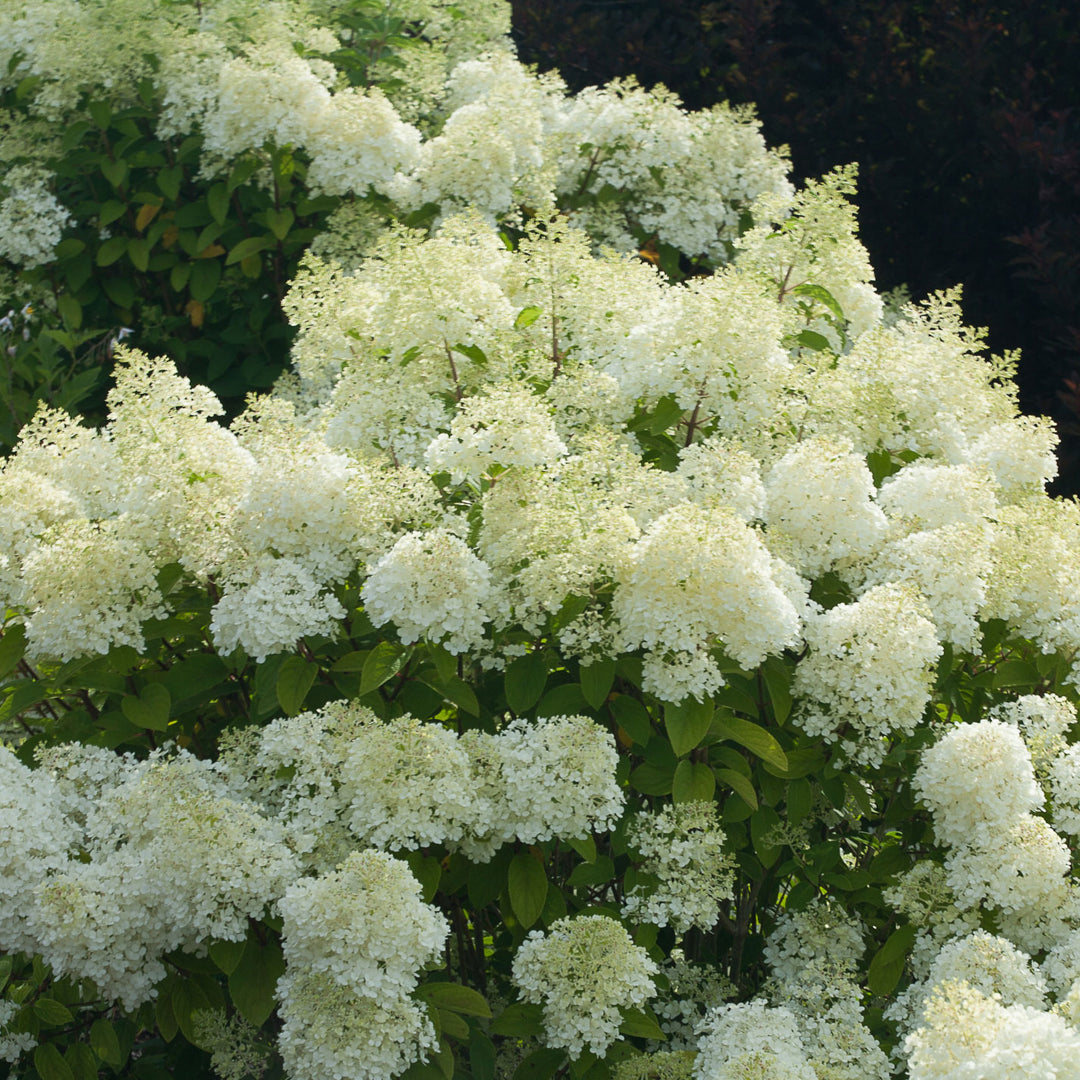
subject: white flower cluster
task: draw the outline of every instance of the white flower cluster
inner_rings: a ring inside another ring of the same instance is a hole
[[[624,917],[674,928],[681,935],[693,925],[707,931],[716,923],[721,900],[732,898],[733,860],[724,850],[725,834],[721,828],[716,803],[693,801],[666,806],[655,813],[640,813],[633,818],[627,833],[628,842],[642,855],[641,871],[659,879],[653,888],[644,888],[639,884],[628,892],[622,911]]]
[[[557,837],[574,838],[611,827],[621,814],[625,796],[616,778],[617,756],[612,736],[593,720],[580,716],[557,716],[509,722],[497,735],[472,730],[461,736],[437,723],[422,723],[408,715],[383,722],[362,706],[337,701],[319,711],[276,721],[226,750],[222,759],[236,789],[282,817],[295,848],[321,866],[343,845],[361,843],[392,850],[442,843],[464,851],[473,859],[488,860],[501,845],[517,840],[529,844]]]
[[[921,720],[931,694],[933,667],[942,650],[922,599],[907,586],[888,584],[872,587],[857,600],[809,616],[805,632],[809,653],[796,669],[793,694],[805,701],[797,721],[808,734],[823,736],[828,742],[840,741],[855,760],[875,764],[883,759],[891,733],[910,734]]]
[[[411,532],[402,537],[373,567],[361,593],[369,617],[377,627],[392,621],[403,644],[410,644],[422,638],[441,643],[452,653],[461,653],[479,645],[491,616],[488,611],[494,600],[489,567],[473,553],[463,540],[444,529],[435,529],[424,532]]]
[[[302,969],[316,976],[326,972],[337,983],[365,997],[384,999],[407,995],[417,984],[419,971],[439,954],[450,928],[438,910],[421,902],[420,887],[407,864],[377,850],[354,851],[334,872],[298,881],[288,887],[278,906],[284,921],[283,936],[285,958],[290,968]]]
[[[31,268],[52,260],[55,247],[60,241],[63,229],[71,219],[70,213],[58,201],[43,178],[16,166],[0,178],[0,257],[27,268]]]
[[[546,934],[533,930],[515,953],[512,979],[526,1002],[542,1004],[546,1043],[566,1050],[575,1061],[586,1047],[601,1058],[618,1036],[622,1008],[640,1008],[655,992],[652,978],[659,970],[642,947],[635,945],[626,930],[615,920],[603,915],[584,915],[555,921]]]
[[[1031,812],[1044,806],[1045,798],[1019,728],[1004,720],[992,719],[955,726],[925,752],[914,785],[934,815],[936,833],[949,848],[945,861],[948,883],[962,909],[987,904],[999,909],[1002,933],[1032,953],[1052,946],[1066,933],[1076,910],[1068,879],[1072,861],[1068,845],[1046,820]],[[1022,714],[1037,709],[1022,699],[1013,711]],[[1051,762],[1051,791],[1056,762],[1070,760],[1066,753]],[[1062,814],[1068,820],[1070,803],[1064,799]]]
[[[693,1074],[696,1080],[740,1080],[753,1076],[768,1077],[772,1080],[817,1080],[818,1075],[809,1062],[794,1015],[784,1007],[769,1007],[764,1001],[756,1000],[746,1003],[721,1005],[707,1015],[699,1029],[698,1055]]]
[[[924,1024],[905,1040],[910,1080],[950,1080],[963,1074],[993,1080],[1025,1080],[1034,1075],[1065,1077],[1075,1075],[1077,1056],[1080,1051],[1080,1034],[1060,1016],[1018,1003],[1007,1006],[994,997],[988,996],[964,981],[953,980],[936,987],[926,1006]]]
[[[244,940],[250,918],[261,918],[299,872],[280,827],[250,804],[229,797],[213,766],[181,752],[171,759],[156,755],[141,763],[130,759],[112,770],[100,767],[108,752],[72,744],[65,752],[44,754],[41,770],[29,771],[16,763],[7,749],[0,752],[9,802],[0,804],[3,851],[12,855],[3,877],[3,895],[16,903],[0,925],[0,948],[40,954],[57,974],[93,980],[101,992],[132,1009],[147,1000],[166,971],[160,957],[177,948],[196,948],[212,940]]]

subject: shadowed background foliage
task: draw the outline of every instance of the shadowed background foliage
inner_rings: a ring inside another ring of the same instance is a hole
[[[646,87],[661,81],[696,109],[724,100],[755,103],[769,144],[790,146],[796,177],[818,176],[838,163],[859,162],[861,231],[883,290],[906,284],[915,298],[962,282],[968,320],[989,327],[992,350],[1022,349],[1019,377],[1023,409],[1055,416],[1062,436],[1060,493],[1080,492],[1080,117],[1080,66],[1073,62],[1080,51],[1080,5],[1036,3],[914,3],[902,0],[514,0],[514,33],[522,60],[560,70],[572,89],[632,74]]]

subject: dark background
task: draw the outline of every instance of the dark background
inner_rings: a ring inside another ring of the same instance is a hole
[[[633,73],[645,87],[662,81],[694,110],[724,100],[755,103],[769,145],[789,145],[796,179],[820,175],[838,163],[858,162],[861,233],[884,291],[905,283],[916,300],[933,290],[963,284],[966,321],[989,328],[991,350],[1022,349],[1019,379],[1023,409],[1055,416],[1062,436],[1060,494],[1080,492],[1080,117],[1080,4],[919,3],[876,0],[513,0],[515,38],[522,61],[559,70],[573,90]]]

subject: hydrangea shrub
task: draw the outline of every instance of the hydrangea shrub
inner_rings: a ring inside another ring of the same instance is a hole
[[[43,404],[0,471],[2,632],[0,650],[0,1055],[9,1076],[61,1080],[98,1076],[407,1080],[911,1079],[1071,1075],[1080,1047],[1080,907],[1072,856],[1080,821],[1076,706],[1080,661],[1080,505],[1047,497],[1056,439],[1048,422],[1018,415],[1011,357],[988,357],[951,292],[896,311],[879,296],[856,232],[851,168],[794,190],[760,142],[728,140],[666,96],[620,85],[570,98],[502,53],[466,57],[450,72],[446,122],[407,134],[423,79],[378,94],[341,84],[296,49],[263,65],[242,6],[170,7],[156,19],[192,18],[189,44],[210,59],[169,81],[168,115],[196,126],[210,176],[235,139],[295,148],[326,177],[381,169],[377,153],[413,155],[365,182],[395,211],[375,226],[361,213],[337,222],[334,243],[303,255],[283,302],[296,333],[291,372],[226,425],[219,398],[164,358],[118,343],[106,422],[95,427]],[[98,10],[22,14],[11,71]],[[74,45],[64,79],[43,75],[22,95],[44,111],[82,107]],[[663,244],[706,270],[678,281],[664,272]],[[423,228],[404,220],[438,189],[438,204]],[[242,35],[220,56],[199,34]],[[322,52],[351,47],[347,21]]]

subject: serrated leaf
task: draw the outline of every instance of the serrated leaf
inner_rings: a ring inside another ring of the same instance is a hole
[[[527,929],[535,923],[542,912],[547,895],[548,885],[545,867],[539,858],[526,852],[518,852],[513,858],[508,869],[508,890],[511,907],[515,916],[523,928]]]
[[[627,1036],[644,1038],[659,1041],[666,1041],[667,1037],[661,1028],[656,1017],[651,1011],[625,1008],[621,1010],[622,1020],[619,1029],[620,1033]]]
[[[358,696],[362,697],[383,685],[401,670],[409,655],[409,650],[394,642],[382,641],[370,652],[364,663],[361,673],[361,681]]]
[[[512,1003],[491,1024],[491,1034],[516,1038],[526,1038],[543,1034],[543,1014],[541,1005],[528,1003]]]
[[[740,773],[730,769],[715,769],[714,774],[716,779],[726,784],[734,790],[753,811],[759,807],[756,793],[750,781]]]
[[[285,970],[285,964],[280,945],[272,938],[265,945],[261,945],[253,938],[249,938],[240,962],[228,978],[228,986],[230,997],[241,1014],[256,1028],[261,1027],[275,1007],[275,989],[278,980]]]
[[[605,703],[614,682],[616,664],[613,658],[586,665],[582,664],[579,670],[582,692],[586,700],[593,709],[598,709]]]
[[[843,321],[845,317],[841,306],[829,291],[822,286],[811,283],[803,283],[790,290],[792,294],[809,298],[817,301],[827,308],[838,320]]]
[[[678,757],[682,757],[699,745],[709,730],[713,720],[713,706],[710,700],[702,703],[693,698],[688,698],[683,703],[664,706],[665,727],[673,750]]]
[[[301,712],[304,701],[314,682],[319,669],[317,664],[295,655],[285,658],[279,670],[275,687],[278,700],[286,716],[294,716]]]
[[[537,306],[531,305],[523,308],[515,318],[514,329],[524,329],[534,324],[542,313],[542,309]]]
[[[869,966],[867,984],[871,992],[879,996],[888,996],[895,987],[903,972],[907,956],[916,938],[916,928],[909,924],[894,931],[873,958]]]
[[[420,1000],[442,1009],[466,1015],[488,1018],[492,1015],[487,1001],[478,991],[465,986],[447,982],[433,982],[418,986],[414,996]]]
[[[123,1065],[123,1058],[118,1037],[113,1024],[102,1017],[94,1021],[90,1031],[90,1045],[97,1057],[104,1062],[118,1069]]]
[[[775,738],[763,727],[730,714],[724,714],[715,716],[712,724],[713,732],[721,738],[733,741],[746,748],[763,760],[766,764],[783,771],[788,769],[787,756]]]
[[[504,685],[507,702],[512,711],[518,714],[526,712],[537,704],[544,692],[548,675],[547,665],[541,654],[533,653],[515,659],[507,666],[504,677]]]
[[[715,777],[709,764],[682,760],[676,768],[672,783],[672,798],[675,803],[683,803],[691,801],[710,801],[715,791]]]
[[[46,1043],[37,1046],[33,1053],[34,1066],[41,1080],[74,1080],[74,1074],[54,1043]]]
[[[600,854],[593,863],[581,863],[575,866],[567,880],[567,884],[573,887],[595,885],[611,881],[615,875],[614,861],[608,856]]]

